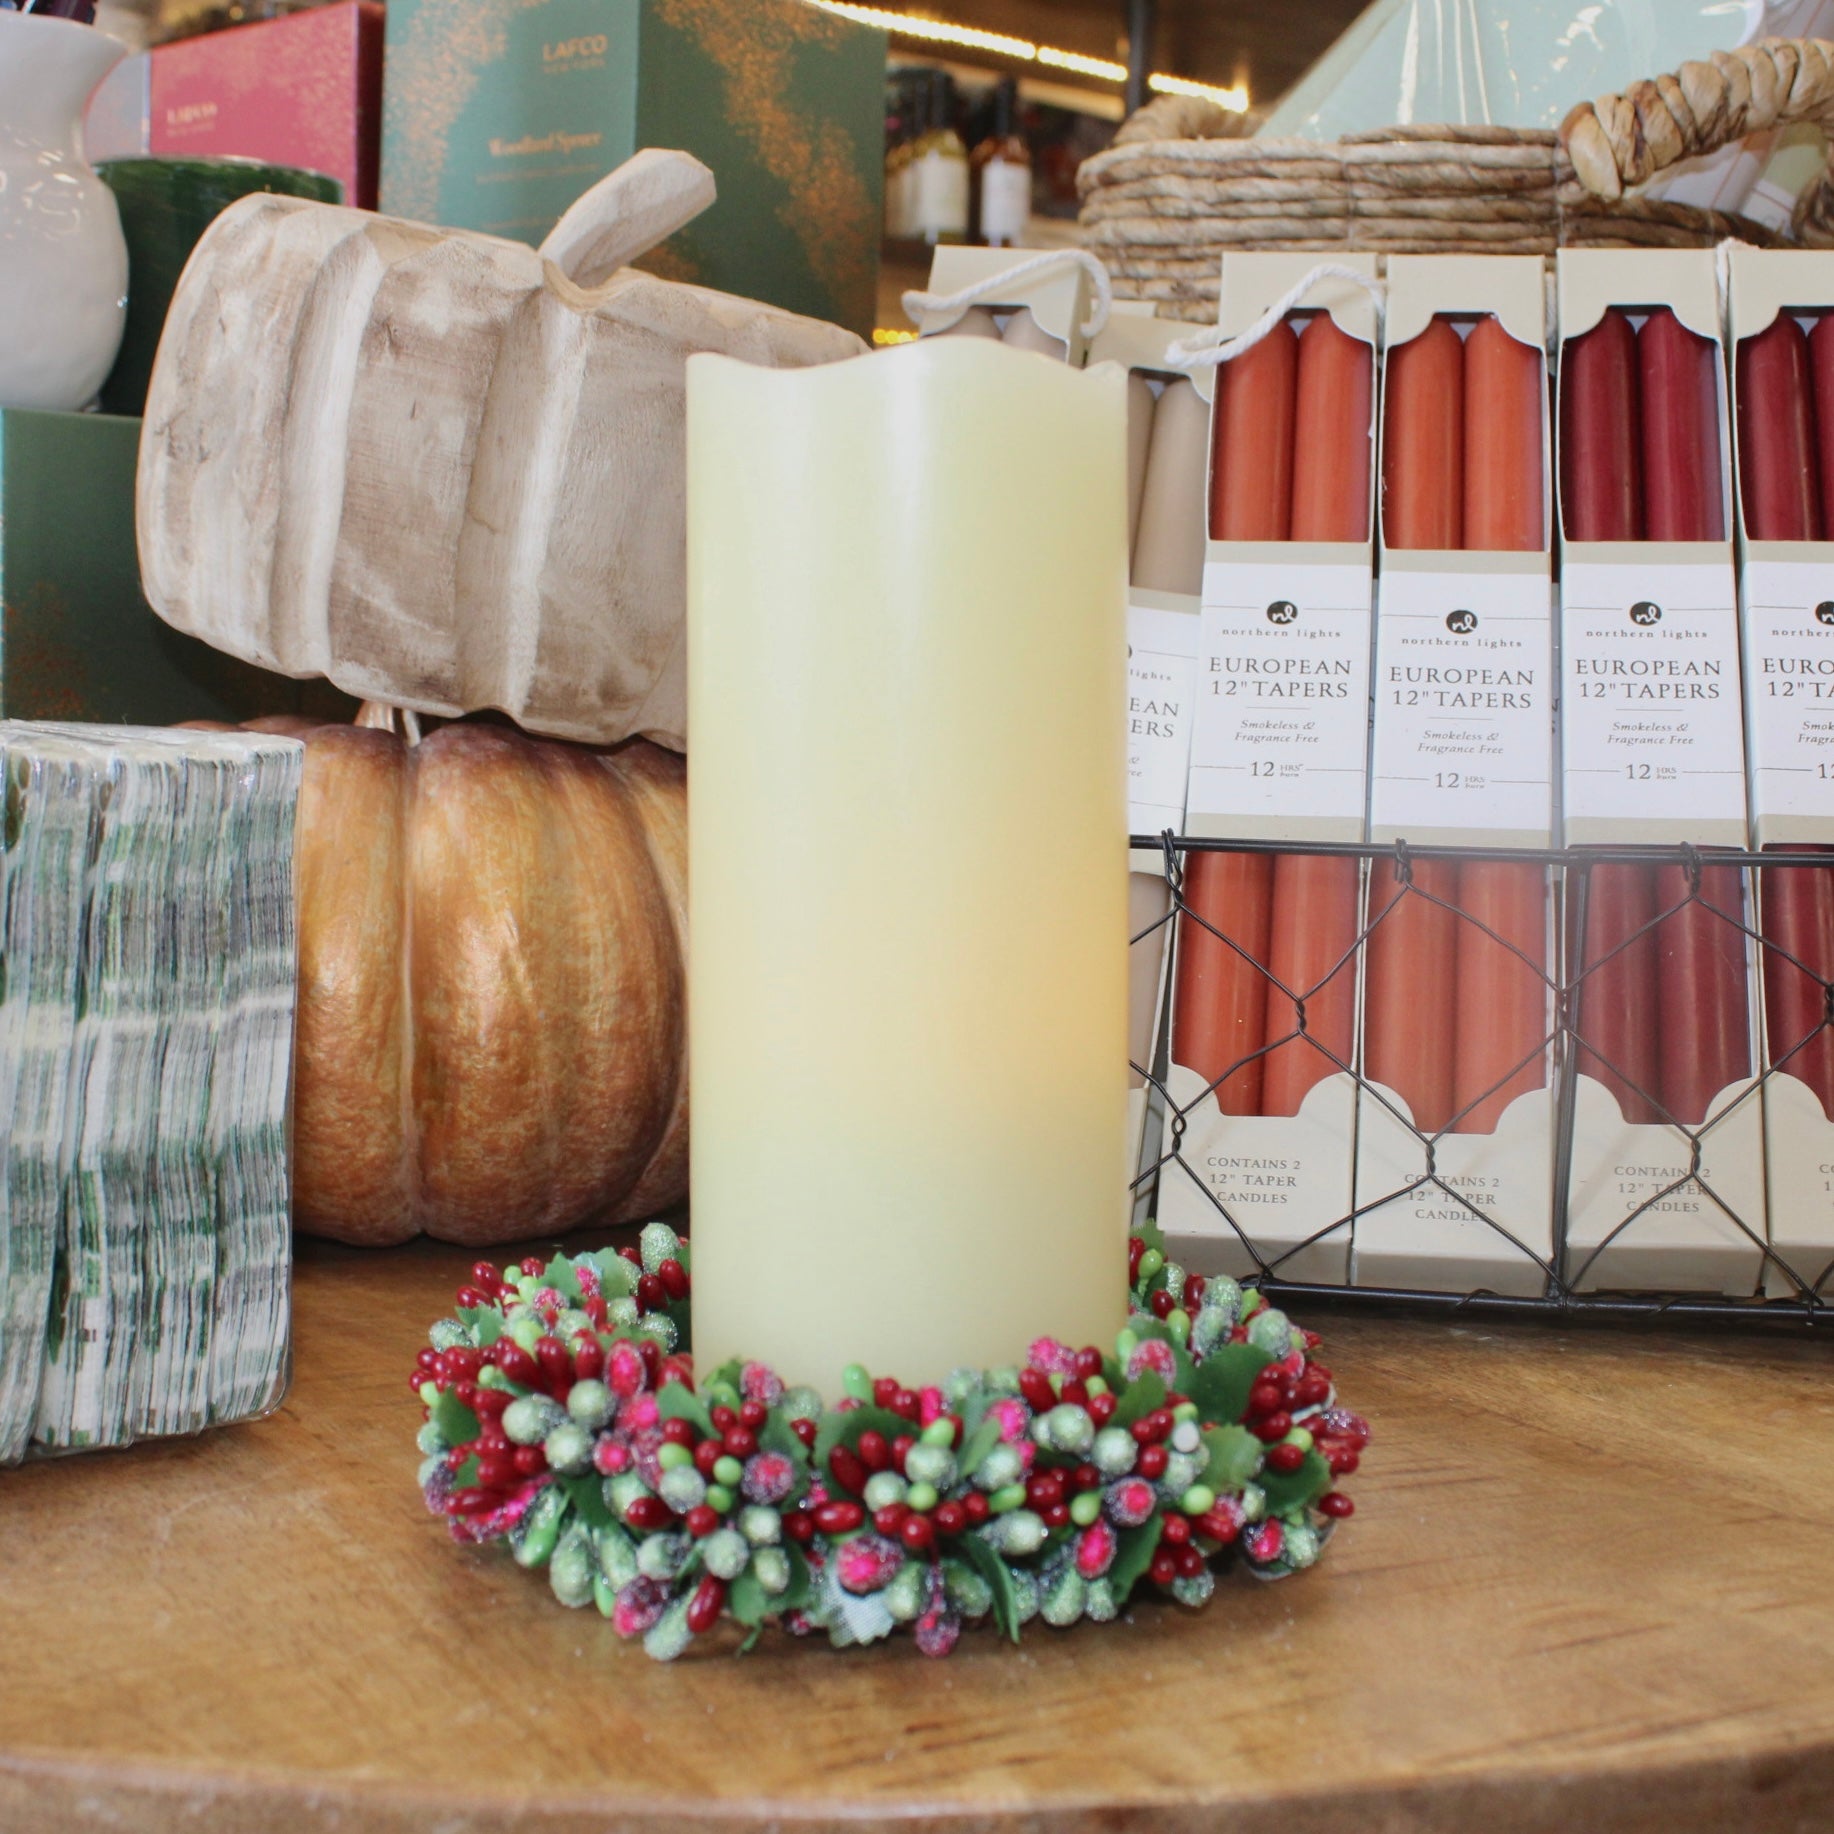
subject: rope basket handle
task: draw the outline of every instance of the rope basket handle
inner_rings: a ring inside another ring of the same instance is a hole
[[[1834,44],[1822,39],[1770,39],[1684,63],[1672,74],[1634,83],[1625,92],[1578,105],[1563,120],[1558,135],[1582,187],[1603,200],[1614,201],[1679,161],[1730,146],[1757,132],[1803,122],[1820,124],[1834,147]],[[1834,240],[1834,175],[1827,175],[1798,202],[1795,229],[1805,241]]]

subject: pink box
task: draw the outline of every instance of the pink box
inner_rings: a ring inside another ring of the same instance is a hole
[[[369,0],[345,0],[282,17],[159,46],[150,54],[150,151],[158,157],[242,157],[329,174],[343,182],[347,202],[372,210],[377,202],[384,7]]]

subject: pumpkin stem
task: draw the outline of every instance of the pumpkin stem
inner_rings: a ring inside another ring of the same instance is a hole
[[[357,727],[383,730],[403,737],[410,748],[418,746],[421,741],[422,733],[418,714],[412,710],[398,708],[388,703],[366,700],[360,706],[354,722]]]

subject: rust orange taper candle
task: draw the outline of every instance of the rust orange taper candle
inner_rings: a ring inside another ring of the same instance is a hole
[[[1405,549],[1455,549],[1463,545],[1464,447],[1463,426],[1464,346],[1450,322],[1436,316],[1419,335],[1389,352],[1387,364],[1383,472],[1384,539],[1387,547]]]
[[[1290,529],[1299,338],[1284,320],[1257,343],[1218,369],[1209,530],[1213,539],[1237,541],[1278,541],[1287,539]]]
[[[1474,324],[1464,349],[1463,440],[1464,489],[1462,546],[1473,551],[1535,551],[1544,545],[1542,422],[1545,387],[1542,352],[1511,337],[1493,314]]]
[[[1443,1130],[1453,1113],[1454,1008],[1460,872],[1453,861],[1418,859],[1412,863],[1413,889],[1402,887],[1392,867],[1379,863],[1372,876],[1370,899],[1373,927],[1367,949],[1363,1061],[1367,1076],[1395,1091],[1406,1103],[1418,1130],[1429,1135]]]
[[[1268,959],[1271,905],[1271,860],[1264,854],[1194,850],[1185,859],[1184,900],[1189,912],[1179,922],[1173,1027],[1175,1060],[1215,1084],[1222,1113],[1243,1116],[1261,1113],[1267,984],[1261,965]],[[1205,922],[1238,946],[1232,947],[1205,927]]]
[[[1359,862],[1354,858],[1289,854],[1276,857],[1272,881],[1268,964],[1273,980],[1291,991],[1292,998],[1271,984],[1267,989],[1264,1033],[1271,1047],[1265,1059],[1262,1112],[1271,1116],[1293,1116],[1316,1083],[1351,1065],[1354,1037],[1356,972],[1353,951],[1358,929]],[[1298,1000],[1304,1000],[1304,1038],[1293,1035],[1299,1028]]]
[[[1319,312],[1298,340],[1294,453],[1291,493],[1290,539],[1309,542],[1354,542],[1366,539],[1368,526],[1374,353],[1368,345],[1340,330],[1328,313]]]

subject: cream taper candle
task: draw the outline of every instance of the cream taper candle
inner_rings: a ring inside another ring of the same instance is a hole
[[[822,368],[775,372],[703,355],[688,362],[692,1214],[696,1361],[705,1369],[741,1353],[833,1395],[849,1361],[912,1383],[940,1380],[953,1366],[1013,1363],[1039,1334],[1106,1343],[1123,1318],[1126,1084],[1125,607],[1126,569],[1125,374],[1114,366],[1079,374],[976,339],[946,338]]]

